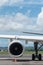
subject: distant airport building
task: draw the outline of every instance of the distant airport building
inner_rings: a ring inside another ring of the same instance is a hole
[[[8,51],[7,47],[0,47],[0,52],[7,51]]]

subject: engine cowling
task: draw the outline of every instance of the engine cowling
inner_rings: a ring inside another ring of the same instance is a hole
[[[8,47],[8,52],[9,52],[11,56],[16,57],[22,56],[22,55],[24,51],[24,47],[21,43],[20,41],[16,40],[15,40],[11,42]]]

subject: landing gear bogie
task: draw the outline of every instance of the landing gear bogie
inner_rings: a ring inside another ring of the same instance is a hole
[[[35,54],[32,54],[32,60],[35,60],[37,57],[40,62],[42,59],[42,55],[37,53],[39,52],[38,51],[43,45],[40,46],[38,50],[38,42],[36,42],[38,41],[34,42],[34,46]]]
[[[32,54],[32,60],[35,60],[35,54]]]
[[[40,53],[38,58],[41,62],[42,58],[42,55]]]
[[[42,60],[42,56],[43,55],[39,54],[38,55],[32,54],[32,60],[35,60],[37,57],[40,62]]]

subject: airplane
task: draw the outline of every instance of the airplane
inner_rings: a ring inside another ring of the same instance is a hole
[[[9,39],[10,41],[9,45],[8,46],[8,51],[10,55],[11,56],[15,58],[22,56],[24,52],[25,48],[21,41],[21,40],[25,40],[27,45],[28,40],[29,41],[30,41],[34,42],[34,46],[35,54],[32,54],[32,60],[35,60],[35,58],[39,58],[37,59],[41,61],[42,59],[42,55],[38,53],[39,49],[43,46],[43,36],[28,36],[16,35],[0,35],[0,38],[3,39]],[[39,48],[38,47],[39,41],[41,44]],[[31,33],[30,32],[30,34],[31,34]],[[36,33],[35,32],[35,34],[36,34]],[[39,33],[39,35],[40,35],[40,34]]]

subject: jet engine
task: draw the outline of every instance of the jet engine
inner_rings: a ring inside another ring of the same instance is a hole
[[[24,51],[24,47],[20,41],[16,40],[15,40],[11,42],[8,47],[8,52],[9,52],[11,56],[16,57],[22,56],[22,55]]]

